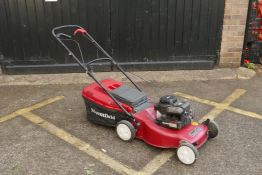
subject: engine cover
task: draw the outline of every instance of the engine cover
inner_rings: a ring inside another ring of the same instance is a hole
[[[155,105],[155,109],[161,114],[156,118],[156,123],[162,126],[175,129],[180,129],[189,124],[190,124],[193,118],[191,109],[190,104],[186,101],[177,99],[176,96],[168,95],[160,98],[160,102]]]

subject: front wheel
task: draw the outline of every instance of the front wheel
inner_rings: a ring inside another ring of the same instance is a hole
[[[214,138],[218,135],[219,129],[218,125],[214,120],[210,120],[207,126],[208,128],[208,133],[209,137],[208,135],[209,138]]]
[[[197,159],[198,155],[199,154],[197,149],[191,144],[186,142],[182,142],[178,149],[177,150],[177,156],[180,162],[184,163],[182,164],[190,165],[194,163]]]
[[[125,120],[121,120],[121,121],[117,123],[116,130],[116,132],[119,138],[124,141],[131,141],[135,138],[136,130],[133,125],[129,121]]]

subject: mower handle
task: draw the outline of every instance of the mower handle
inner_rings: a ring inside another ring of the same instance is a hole
[[[63,33],[59,33],[55,35],[60,38],[62,36],[68,39],[72,39],[73,38],[69,35]]]
[[[103,61],[110,61],[112,65],[116,66],[120,72],[122,72],[139,91],[142,91],[132,80],[125,72],[119,64],[103,49],[83,27],[76,25],[65,25],[63,26],[59,26],[52,29],[52,33],[53,35],[58,41],[68,52],[77,62],[86,72],[95,82],[99,84],[99,85],[113,100],[120,108],[121,110],[129,116],[131,120],[138,124],[133,115],[127,111],[113,95],[98,81],[92,71],[91,72],[88,66],[94,63],[94,62]],[[67,46],[62,40],[66,40],[59,37],[62,36],[68,39],[68,40],[72,40],[76,42],[74,38],[77,34],[81,34],[82,36],[86,38],[93,43],[96,47],[98,49],[108,57],[109,58],[98,58],[88,62],[86,65],[82,64],[77,57]],[[63,33],[58,33],[57,31],[61,29],[71,29],[69,28],[74,29],[75,27],[75,29],[71,36],[67,34]]]
[[[93,63],[101,61],[109,61],[114,64],[115,63],[114,60],[113,60],[110,58],[98,58],[93,60],[92,60],[86,63],[86,65],[91,65]]]
[[[52,34],[56,37],[57,32],[56,34],[57,30],[64,29],[69,28],[67,29],[72,28],[76,28],[76,30],[74,32],[79,29],[82,29],[86,31],[83,27],[76,25],[66,25],[62,26],[59,26],[52,29]]]
[[[98,49],[108,57],[106,58],[101,59],[96,59],[91,61],[86,64],[86,66],[98,61],[103,60],[110,60],[111,62],[111,64],[115,65],[127,78],[139,91],[142,91],[132,80],[125,72],[119,64],[102,48],[95,40],[83,27],[76,25],[63,25],[65,26],[61,26],[55,27],[52,31],[52,33],[54,36],[65,48],[67,50],[86,72],[90,71],[83,65],[81,63],[73,53],[61,40],[57,35],[56,31],[61,29],[70,28],[75,28],[75,31],[73,32],[73,36],[77,35],[79,32],[84,37],[91,41],[96,47]],[[74,40],[73,37],[72,40]],[[64,36],[67,34],[63,35]]]

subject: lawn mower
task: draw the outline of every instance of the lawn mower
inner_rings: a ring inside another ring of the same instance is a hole
[[[113,58],[102,48],[84,28],[76,25],[67,25],[54,28],[51,32],[54,36],[83,69],[95,82],[86,86],[82,89],[82,96],[85,102],[88,120],[94,123],[111,127],[115,127],[116,133],[119,138],[124,141],[131,141],[135,138],[140,139],[150,145],[161,148],[177,148],[177,156],[180,161],[187,165],[193,164],[196,160],[198,156],[198,149],[210,138],[216,137],[218,133],[218,126],[214,121],[208,119],[201,123],[194,121],[190,104],[187,101],[178,99],[175,95],[168,95],[161,97],[157,103],[153,103],[150,99]],[[131,85],[111,79],[105,79],[100,81],[95,77],[93,66],[99,62],[110,63],[111,67],[117,68],[129,80]],[[94,59],[87,62],[84,61],[82,52],[77,38],[87,38],[97,49],[107,57]],[[75,54],[66,42],[73,41],[79,49],[80,57]],[[71,31],[64,31],[69,29]]]

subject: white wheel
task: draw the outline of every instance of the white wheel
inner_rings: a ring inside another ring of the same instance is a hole
[[[180,161],[184,164],[189,165],[193,164],[196,160],[198,155],[198,151],[197,150],[192,144],[186,143],[182,143],[178,149],[177,150],[177,156]]]
[[[116,127],[116,131],[119,138],[124,141],[130,141],[134,139],[135,135],[135,129],[133,125],[129,122],[129,121],[123,120],[119,122]]]

